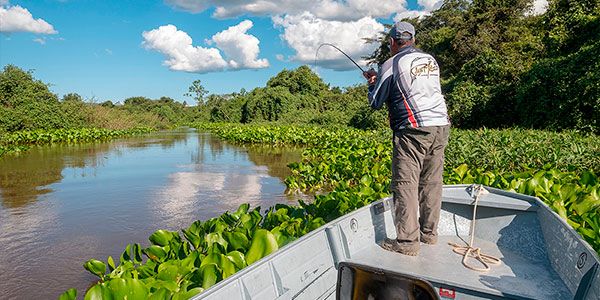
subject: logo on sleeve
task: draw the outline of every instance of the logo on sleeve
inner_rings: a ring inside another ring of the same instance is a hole
[[[411,80],[414,81],[418,77],[439,77],[439,69],[438,65],[435,60],[429,57],[418,57],[411,62],[410,75],[411,73]]]

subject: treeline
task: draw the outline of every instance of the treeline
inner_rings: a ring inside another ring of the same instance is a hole
[[[136,97],[125,99],[122,104],[116,105],[110,101],[99,103],[84,100],[81,96],[75,93],[67,94],[60,98],[49,90],[48,84],[34,78],[31,72],[27,72],[15,66],[7,65],[0,73],[0,134],[20,131],[87,128],[101,128],[119,130],[141,127],[149,127],[157,129],[166,128],[179,124],[189,122],[195,119],[196,110],[186,107],[186,105],[167,97],[154,100],[143,97]]]
[[[483,0],[446,0],[440,8],[425,18],[408,20],[416,26],[417,46],[435,56],[441,68],[443,85],[453,123],[462,128],[515,126],[556,130],[570,128],[599,133],[600,105],[600,0],[548,0],[548,9],[544,14],[537,16],[531,14],[532,0],[509,0],[505,1]],[[369,58],[374,62],[382,62],[390,56],[387,46],[388,38],[382,36],[378,41],[387,41]]]
[[[386,126],[386,113],[382,111],[374,111],[369,108],[366,101],[367,89],[366,85],[358,85],[344,88],[334,87],[332,88],[327,84],[306,65],[293,70],[284,70],[269,80],[265,87],[260,87],[248,92],[243,90],[238,93],[223,95],[211,95],[205,98],[205,103],[199,106],[199,121],[218,122],[238,122],[242,123],[263,122],[274,122],[290,124],[345,125],[360,128],[374,128]]]

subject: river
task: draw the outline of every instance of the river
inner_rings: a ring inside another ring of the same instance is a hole
[[[286,195],[283,180],[290,172],[286,166],[289,162],[300,160],[300,149],[273,148],[265,146],[238,146],[220,140],[206,133],[199,133],[189,128],[108,142],[73,145],[56,145],[35,147],[17,156],[0,157],[0,299],[53,299],[69,288],[76,287],[80,297],[96,278],[81,266],[89,258],[104,260],[110,255],[117,260],[127,243],[141,243],[144,248],[149,245],[147,238],[154,231],[160,229],[179,231],[198,219],[204,220],[219,215],[227,210],[235,210],[242,202],[266,208],[277,203],[295,203],[295,199]]]

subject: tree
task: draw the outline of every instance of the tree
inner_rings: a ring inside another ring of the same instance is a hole
[[[316,96],[320,96],[329,89],[328,85],[324,83],[320,77],[316,74],[307,66],[303,65],[294,70],[285,70],[285,69],[267,81],[267,86],[272,88],[280,86],[285,87],[293,94],[300,94]]]
[[[109,100],[102,102],[100,105],[104,107],[111,107],[109,108],[115,107],[115,105],[112,101]]]
[[[34,78],[31,71],[27,72],[13,65],[6,65],[0,75],[0,131],[4,131],[9,132],[19,130],[45,129],[69,127],[71,125],[65,118],[65,114],[61,107],[58,97],[50,91],[47,84]]]
[[[183,95],[187,97],[191,97],[198,103],[196,104],[201,105],[205,102],[203,102],[204,96],[209,92],[202,86],[201,81],[201,80],[197,79],[199,80],[194,80],[187,90],[189,91]]]
[[[64,103],[68,102],[79,103],[83,103],[84,101],[82,97],[79,94],[75,93],[70,93],[63,96],[62,101]]]
[[[137,96],[135,97],[131,97],[124,100],[124,105],[127,106],[140,106],[149,105],[152,101],[152,100],[146,97],[141,96]]]

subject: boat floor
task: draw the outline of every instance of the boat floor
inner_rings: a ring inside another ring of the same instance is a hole
[[[491,271],[484,273],[471,270],[462,265],[462,256],[453,252],[448,242],[451,242],[462,245],[466,243],[456,236],[440,236],[438,243],[434,245],[421,244],[419,256],[408,256],[384,250],[380,246],[373,244],[366,247],[355,255],[349,261],[365,265],[376,266],[382,269],[404,273],[425,279],[438,286],[455,287],[495,296],[515,298],[554,299],[570,299],[574,297],[548,262],[542,262],[536,263],[513,252],[500,248],[495,244],[488,241],[476,239],[474,243],[476,247],[482,248],[482,253],[492,255],[501,259],[503,264],[491,266]],[[477,261],[473,260],[471,261],[476,267]]]

